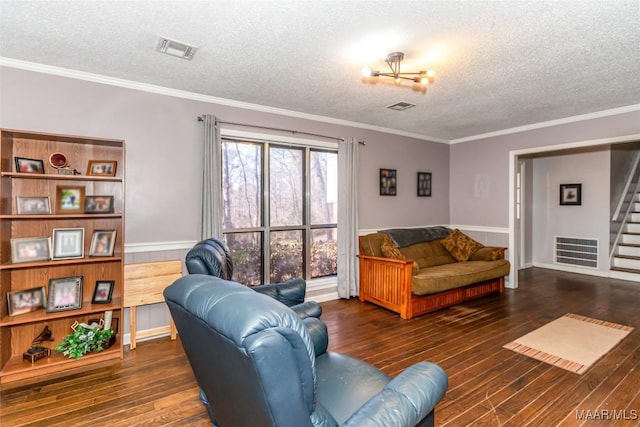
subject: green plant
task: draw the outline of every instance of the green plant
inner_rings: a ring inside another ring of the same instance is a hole
[[[98,352],[102,351],[114,333],[113,329],[104,330],[101,325],[94,323],[90,325],[76,322],[72,326],[73,332],[65,337],[62,342],[55,347],[55,350],[70,358],[79,359],[85,354],[93,351]]]

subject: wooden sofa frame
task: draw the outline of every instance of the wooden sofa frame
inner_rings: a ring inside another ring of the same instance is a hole
[[[359,299],[363,302],[370,302],[400,314],[401,319],[408,319],[462,302],[491,294],[504,292],[504,277],[481,282],[466,286],[449,290],[434,294],[420,296],[412,293],[412,271],[413,261],[371,256],[359,254],[360,280]],[[504,257],[504,248],[500,248]]]

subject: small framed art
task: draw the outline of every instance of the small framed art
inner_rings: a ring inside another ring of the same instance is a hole
[[[35,238],[19,238],[11,239],[11,247],[12,263],[18,263],[41,261],[51,259],[51,242],[49,237],[37,237]]]
[[[417,172],[417,197],[432,197],[432,174],[428,172]]]
[[[45,290],[44,286],[18,291],[10,292],[7,293],[8,305],[8,312],[9,316],[13,316],[28,313],[44,307],[45,301]]]
[[[47,312],[54,312],[80,309],[82,306],[82,296],[83,276],[73,276],[71,277],[57,278],[49,280],[49,284],[47,306]]]
[[[115,282],[114,280],[97,280],[92,300],[92,304],[107,304],[111,302],[113,290],[114,290]]]
[[[95,214],[106,213],[113,213],[114,196],[98,195],[85,196],[84,209],[85,213]]]
[[[113,160],[90,160],[88,164],[87,175],[94,176],[115,176],[116,172],[117,165],[117,161]]]
[[[84,228],[55,228],[53,231],[53,252],[52,259],[54,260],[78,258],[82,258],[84,255]]]
[[[582,191],[582,184],[560,184],[560,205],[581,205]]]
[[[56,213],[62,214],[84,213],[84,206],[85,186],[76,186],[58,185],[57,188]]]
[[[380,187],[380,195],[391,196],[397,195],[397,170],[393,169],[385,169],[381,168],[380,171],[379,183]]]
[[[27,197],[17,196],[17,210],[18,214],[24,215],[43,214],[50,214],[51,210],[49,197]]]
[[[92,237],[89,254],[91,256],[113,256],[114,249],[115,245],[116,234],[116,230],[95,230]]]
[[[20,157],[15,157],[15,162],[16,172],[23,173],[27,173],[44,174],[44,164],[43,160],[26,158]]]

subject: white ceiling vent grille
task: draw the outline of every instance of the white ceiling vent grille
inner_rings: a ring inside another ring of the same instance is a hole
[[[164,37],[161,36],[156,49],[158,52],[188,60],[192,60],[198,48],[198,47]]]
[[[387,108],[398,111],[402,111],[416,106],[416,104],[408,103],[409,102],[400,101],[402,102],[397,102],[386,107]]]

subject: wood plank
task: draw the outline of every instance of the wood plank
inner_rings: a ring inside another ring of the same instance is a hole
[[[520,272],[520,288],[458,305],[409,320],[402,320],[396,313],[355,299],[324,302],[322,319],[328,326],[330,337],[329,348],[370,362],[390,375],[394,375],[417,361],[430,360],[439,363],[448,372],[450,385],[446,397],[436,406],[436,426],[485,425],[489,426],[558,425],[596,425],[637,426],[640,420],[576,421],[576,410],[625,410],[628,417],[640,413],[640,284],[632,282],[533,268]],[[135,351],[125,351],[125,359],[118,364],[98,365],[90,371],[20,381],[0,386],[1,426],[47,425],[52,426],[140,426],[145,425],[192,426],[210,426],[208,415],[198,399],[198,388],[179,341],[163,338],[140,343]],[[502,348],[507,343],[568,312],[634,326],[635,330],[583,375],[574,374]]]

